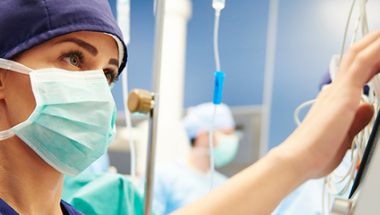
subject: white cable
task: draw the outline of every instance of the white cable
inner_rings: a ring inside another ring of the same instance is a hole
[[[297,107],[294,113],[294,118],[295,122],[297,125],[298,127],[301,123],[299,119],[299,116],[298,116],[301,110],[308,106],[313,104],[315,101],[316,100],[312,100],[305,102],[301,104],[301,105]]]
[[[356,22],[354,32],[353,37],[351,41],[350,46],[354,45],[353,44],[356,40],[358,30],[360,22],[361,17],[359,16],[358,20]]]
[[[368,23],[366,10],[366,6],[367,0],[361,0],[360,3],[360,13],[361,19],[362,35],[364,36],[369,33]]]
[[[337,195],[342,195],[347,192],[347,191],[350,186],[351,182],[353,182],[355,171],[358,161],[359,156],[355,155],[350,167],[350,168],[346,174],[338,180],[335,176],[337,175],[335,171],[335,169],[332,174],[328,175],[326,178],[327,183],[325,184],[327,185],[326,187],[330,194]],[[349,176],[350,176],[347,183],[346,183],[344,187],[339,190],[341,191],[339,191],[335,188],[334,183],[336,184],[340,184],[344,182],[348,177]]]
[[[353,2],[350,10],[348,19],[346,25],[343,41],[343,43],[340,56],[340,62],[343,56],[346,40],[346,38],[347,34],[350,21],[352,13],[356,0],[353,0]]]
[[[327,199],[328,203],[328,209],[329,211],[331,207],[330,202],[331,194],[329,192],[328,197],[328,201]]]
[[[214,30],[214,54],[216,66],[216,71],[221,71],[220,61],[219,57],[218,42],[218,34],[219,26],[220,12],[221,11],[216,9],[215,12]]]
[[[374,94],[374,89],[372,84],[369,84],[368,87],[369,87],[368,92],[368,103],[370,103],[374,102],[375,97]]]
[[[213,127],[216,113],[217,107],[217,105],[214,105],[214,111],[211,123],[209,135],[209,147],[210,165],[210,191],[212,190],[213,186],[213,176],[215,169],[214,165],[213,150]]]
[[[328,182],[326,181],[327,179],[325,176],[324,181],[324,182],[322,186],[322,215],[325,215],[325,200],[324,195],[325,197],[326,186],[324,185]]]

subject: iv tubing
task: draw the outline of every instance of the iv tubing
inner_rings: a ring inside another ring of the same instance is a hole
[[[217,105],[214,105],[214,111],[211,124],[209,136],[209,146],[210,166],[210,179],[211,177],[210,184],[210,191],[212,190],[213,186],[213,176],[215,169],[214,165],[213,152],[213,127],[216,113]]]
[[[219,56],[218,43],[218,34],[219,26],[220,14],[221,10],[220,8],[218,9],[213,6],[215,9],[214,33],[214,55],[215,59],[216,69],[217,72],[221,71],[220,60]],[[217,104],[214,103],[214,111],[210,128],[209,137],[209,146],[210,166],[210,191],[212,190],[213,184],[213,177],[215,169],[213,155],[213,128],[215,116],[216,114]]]
[[[220,12],[221,11],[216,9],[215,12],[214,33],[214,52],[216,67],[216,71],[221,71],[220,61],[219,57],[218,42],[218,34],[219,26]]]

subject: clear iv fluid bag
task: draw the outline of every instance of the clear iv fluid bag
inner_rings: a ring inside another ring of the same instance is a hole
[[[216,10],[222,10],[225,6],[225,0],[213,0],[212,7]]]

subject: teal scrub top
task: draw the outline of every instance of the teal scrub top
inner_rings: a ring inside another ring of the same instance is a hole
[[[62,198],[64,200],[80,211],[87,215],[142,215],[144,202],[142,197],[135,186],[125,176],[118,174],[105,173],[101,174],[89,173],[83,173],[75,177],[65,176]]]

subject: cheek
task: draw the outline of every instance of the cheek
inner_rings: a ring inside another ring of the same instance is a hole
[[[36,104],[32,90],[29,76],[9,71],[9,75],[5,83],[6,85],[6,94],[5,101],[6,101],[9,118],[12,125],[10,126],[14,126],[28,119],[31,114],[35,108]]]

